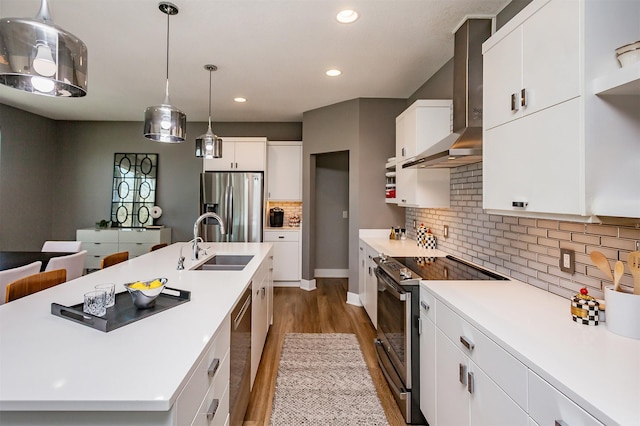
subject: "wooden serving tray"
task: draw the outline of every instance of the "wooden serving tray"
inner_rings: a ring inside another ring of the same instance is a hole
[[[190,291],[181,290],[169,287],[165,287],[157,298],[154,306],[147,309],[139,309],[134,306],[132,299],[128,291],[117,293],[115,296],[115,305],[107,309],[105,316],[101,317],[96,316],[83,312],[83,302],[69,307],[55,303],[51,303],[51,314],[104,332],[108,332],[163,311],[186,302],[190,301]]]

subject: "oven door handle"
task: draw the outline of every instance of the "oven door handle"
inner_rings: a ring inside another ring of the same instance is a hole
[[[381,369],[385,377],[388,384],[393,388],[392,391],[394,394],[398,395],[401,400],[406,400],[407,396],[407,392],[396,384],[395,379],[391,378],[389,374],[384,367]],[[378,340],[374,341],[376,355],[378,362],[378,364],[382,366],[383,364],[380,353],[380,351],[384,351],[383,343]]]
[[[375,268],[375,273],[379,281],[381,281],[393,296],[397,299],[401,301],[406,301],[406,295],[404,292],[400,292],[397,288],[395,284],[390,279],[385,272],[381,271],[379,267]]]

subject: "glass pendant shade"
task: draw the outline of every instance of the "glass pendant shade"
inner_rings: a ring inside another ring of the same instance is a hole
[[[181,111],[170,104],[169,97],[169,17],[178,13],[178,8],[174,4],[166,2],[161,2],[158,6],[160,10],[167,15],[167,52],[166,75],[166,83],[165,98],[162,104],[148,107],[145,111],[144,131],[143,131],[145,138],[155,141],[169,143],[182,143],[186,138],[186,115]]]
[[[211,72],[218,70],[215,65],[208,64],[204,66],[205,70],[209,71],[209,111],[208,128],[206,133],[196,138],[196,157],[203,157],[207,159],[220,158],[222,157],[222,139],[215,135],[212,130],[211,123]]]
[[[46,0],[42,0],[40,11],[35,18],[0,18],[0,84],[28,92],[49,96],[80,97],[87,95],[87,47],[81,40],[52,23]]]

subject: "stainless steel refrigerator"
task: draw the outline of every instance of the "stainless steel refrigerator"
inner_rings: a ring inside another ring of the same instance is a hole
[[[220,227],[215,219],[208,218],[204,220],[199,233],[205,241],[220,242],[261,242],[264,217],[263,209],[264,203],[264,177],[262,172],[203,172],[200,178],[200,213],[209,212],[215,212],[223,219],[227,234],[221,236]]]

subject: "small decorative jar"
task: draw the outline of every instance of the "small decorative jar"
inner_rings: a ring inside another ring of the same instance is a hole
[[[599,304],[597,300],[591,296],[588,295],[588,291],[586,288],[582,288],[579,294],[574,295],[571,300],[571,312],[573,321],[586,325],[593,325],[597,326],[599,323]]]

